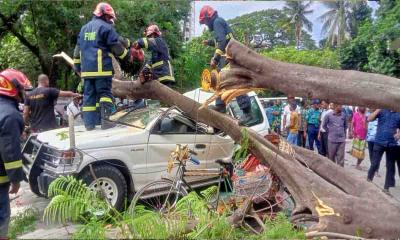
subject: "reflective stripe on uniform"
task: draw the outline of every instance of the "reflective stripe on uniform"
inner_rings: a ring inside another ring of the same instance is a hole
[[[164,61],[161,61],[157,62],[151,65],[152,69],[153,68],[160,66],[164,63]]]
[[[8,176],[0,176],[0,184],[9,182],[9,180]]]
[[[99,101],[100,103],[104,102],[113,103],[112,99],[108,97],[101,97]]]
[[[81,63],[81,60],[79,59],[75,59],[72,61],[76,64]]]
[[[14,169],[22,167],[22,160],[17,160],[15,161],[4,163],[4,166],[6,170]]]
[[[148,43],[147,38],[143,38],[144,45],[144,49],[145,47],[147,50],[148,46]]]
[[[232,33],[228,33],[226,36],[226,39],[234,39],[233,34]]]
[[[96,107],[94,106],[84,106],[83,108],[82,106],[82,111],[85,112],[89,112],[96,111]]]
[[[218,49],[217,50],[216,48],[215,53],[222,56],[224,54],[222,50]]]
[[[102,51],[103,50],[99,49],[97,51],[97,65],[98,63],[97,70],[99,71],[93,72],[81,72],[81,76],[82,78],[87,77],[107,76],[111,76],[113,75],[112,71],[104,71],[103,73],[102,55]],[[111,56],[113,55],[108,55]]]
[[[166,80],[170,80],[175,81],[175,78],[172,76],[163,76],[165,77],[161,77],[157,79],[157,80],[161,82],[162,81]]]
[[[124,49],[124,52],[118,57],[121,59],[125,59],[123,58],[127,55],[128,51],[127,49]]]
[[[171,75],[167,76],[161,77],[157,79],[157,80],[161,82],[167,80],[175,81],[175,79],[173,75],[172,68],[170,61],[168,61],[169,69],[169,74]]]
[[[150,68],[152,67],[148,64],[146,64],[145,67]]]
[[[81,72],[81,77],[89,77],[104,76],[112,76],[112,71],[107,71],[103,72],[97,71],[99,72]]]
[[[99,108],[100,107],[100,103],[96,103],[96,108]]]
[[[97,70],[98,72],[102,72],[102,66],[103,68],[102,61],[102,50],[99,48],[97,52],[97,61],[98,65]]]

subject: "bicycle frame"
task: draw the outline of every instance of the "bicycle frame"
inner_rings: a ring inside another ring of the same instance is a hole
[[[184,159],[182,160],[178,160],[178,168],[175,177],[175,179],[173,179],[173,185],[176,189],[178,194],[182,194],[182,188],[184,187],[190,191],[195,191],[198,196],[204,200],[206,200],[202,193],[198,190],[197,189],[193,189],[190,185],[185,179],[185,173],[190,172],[199,172],[203,171],[205,172],[210,171],[215,169],[192,170],[187,170],[186,167],[186,163],[188,159]],[[216,210],[218,206],[220,191],[221,183],[222,179],[224,176],[224,168],[221,166],[219,169],[218,173],[208,173],[209,175],[212,174],[216,176],[219,176],[218,186],[217,199]],[[197,175],[197,176],[201,176],[202,173],[197,173],[200,175]],[[191,174],[191,176],[196,176],[196,175],[195,174]],[[170,191],[167,196],[169,195],[171,191]]]

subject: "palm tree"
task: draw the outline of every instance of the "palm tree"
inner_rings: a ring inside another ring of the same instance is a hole
[[[306,16],[307,15],[313,12],[314,11],[309,9],[311,5],[311,1],[305,3],[304,1],[286,1],[285,5],[284,10],[288,15],[291,19],[290,24],[294,24],[296,41],[296,46],[298,50],[300,46],[300,44],[301,34],[303,26],[305,27],[307,31],[312,32],[312,22],[309,21]]]
[[[321,1],[322,4],[328,8],[328,9],[325,13],[317,18],[323,22],[322,29],[322,33],[327,39],[326,43],[332,46],[336,45],[339,46],[347,39],[350,37],[350,17],[352,4],[358,4],[353,0],[352,1],[346,0],[340,0],[338,1]]]

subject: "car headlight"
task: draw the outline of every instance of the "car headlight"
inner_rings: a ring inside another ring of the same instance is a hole
[[[61,164],[70,165],[72,165],[74,161],[76,155],[76,151],[73,149],[69,149],[71,150],[65,150],[61,152],[61,156],[60,161]]]
[[[76,158],[76,157],[80,157],[79,156],[74,149],[71,149],[67,150],[63,150],[58,152],[58,154],[52,156],[52,163],[57,166],[62,165],[73,165]]]

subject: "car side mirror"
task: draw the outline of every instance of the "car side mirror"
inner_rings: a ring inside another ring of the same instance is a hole
[[[160,134],[171,132],[173,128],[173,121],[175,120],[171,119],[165,118],[161,120],[160,126],[159,133],[162,133]]]
[[[206,133],[209,134],[214,134],[215,132],[213,127],[209,126],[206,128]]]

